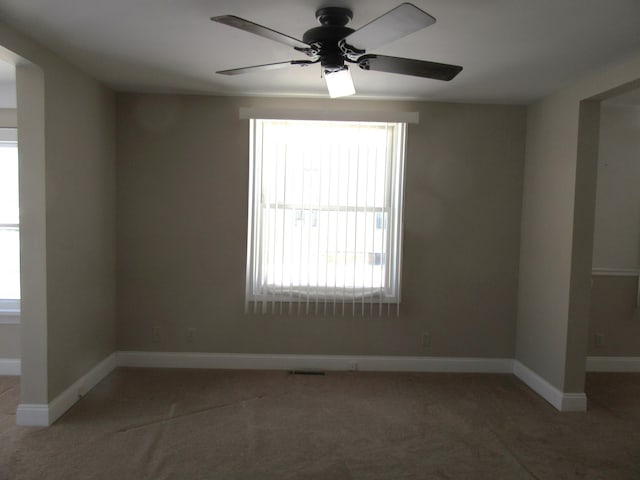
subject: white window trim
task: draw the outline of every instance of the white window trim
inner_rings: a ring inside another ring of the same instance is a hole
[[[407,111],[386,111],[364,110],[329,110],[307,109],[295,109],[264,107],[241,107],[239,110],[239,118],[244,120],[257,119],[304,120],[335,121],[373,122],[419,124],[419,113]]]
[[[0,299],[0,325],[15,324],[20,324],[21,303],[20,299]],[[13,127],[2,127],[0,130],[0,143],[17,143],[17,128]],[[10,227],[18,227],[21,225],[12,223],[10,224],[1,224],[1,226]]]
[[[260,115],[255,109],[241,109],[241,118],[250,113],[250,156],[248,235],[247,251],[245,308],[248,312],[248,302],[291,302],[296,303],[322,300],[360,303],[364,299],[375,298],[375,304],[401,304],[401,288],[404,206],[404,177],[406,150],[406,121],[389,120],[388,111],[384,120],[370,118],[363,120],[398,124],[396,132],[397,138],[395,154],[397,166],[391,174],[388,181],[395,186],[391,189],[396,192],[396,198],[392,200],[389,209],[398,212],[390,218],[394,225],[388,229],[388,251],[393,258],[388,265],[396,265],[390,271],[389,284],[394,286],[394,291],[390,294],[381,295],[377,292],[371,295],[364,294],[351,299],[339,297],[330,294],[324,297],[320,294],[309,295],[309,291],[302,292],[298,295],[290,291],[283,295],[275,293],[255,293],[256,236],[255,227],[260,209],[256,197],[256,176],[261,165],[254,165],[255,146],[255,121],[261,119],[278,119],[297,120],[302,116],[305,121],[311,118],[303,115],[291,115],[290,110],[283,110],[282,117],[274,115],[274,109],[266,109],[264,115]],[[351,115],[337,121],[363,121],[360,115]],[[399,112],[408,114],[409,118],[404,115],[403,120],[408,119],[417,122],[417,113]],[[330,112],[329,118],[336,120],[335,112]],[[321,120],[326,120],[327,115],[319,115]]]

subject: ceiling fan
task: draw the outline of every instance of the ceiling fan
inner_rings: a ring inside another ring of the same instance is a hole
[[[461,66],[367,53],[371,50],[415,32],[434,23],[435,18],[410,3],[403,3],[355,31],[346,26],[353,17],[352,10],[342,7],[325,7],[316,11],[316,17],[321,25],[310,29],[304,33],[302,41],[269,28],[233,15],[215,16],[211,20],[293,47],[297,51],[305,54],[311,59],[305,60],[295,60],[217,71],[218,74],[231,75],[270,70],[293,66],[304,67],[314,64],[320,63],[331,98],[353,95],[355,91],[347,63],[357,64],[361,69],[401,74],[448,81],[452,79],[462,70]]]

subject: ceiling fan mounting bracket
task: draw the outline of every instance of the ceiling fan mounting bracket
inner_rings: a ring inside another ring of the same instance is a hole
[[[346,26],[353,18],[353,14],[350,9],[341,7],[325,7],[317,10],[315,14],[317,19],[321,25],[340,26]]]

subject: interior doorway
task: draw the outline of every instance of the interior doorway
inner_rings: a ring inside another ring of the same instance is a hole
[[[640,87],[628,92],[603,100],[600,105],[600,124],[594,234],[591,302],[587,354],[591,365],[602,363],[608,358],[640,358],[640,155]]]

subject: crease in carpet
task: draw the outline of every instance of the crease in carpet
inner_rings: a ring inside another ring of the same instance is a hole
[[[124,433],[160,424],[165,424],[188,417],[198,415],[215,410],[229,407],[246,402],[263,399],[266,395],[265,394],[241,399],[236,401],[224,403],[186,412],[178,415],[174,415],[126,427],[117,430],[116,433]]]
[[[11,386],[6,389],[2,391],[0,391],[0,397],[1,397],[7,393],[12,391],[17,387],[13,386]]]
[[[173,402],[164,418],[165,422],[157,422],[152,426],[157,427],[154,432],[148,433],[145,437],[145,441],[136,457],[137,462],[142,466],[143,471],[146,471],[145,478],[151,478],[158,479],[166,477],[160,473],[166,469],[166,462],[165,457],[157,453],[163,451],[162,444],[167,434],[168,421],[174,418],[177,403]]]
[[[531,471],[514,450],[493,428],[489,427],[488,430],[494,437],[498,442],[515,461],[532,479],[537,480],[541,480],[536,474]]]

